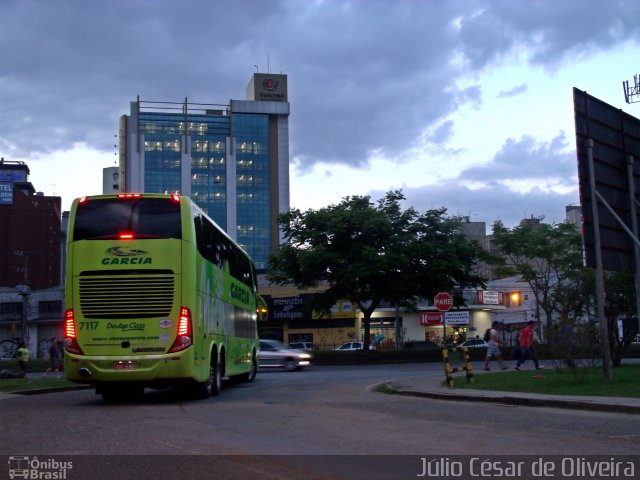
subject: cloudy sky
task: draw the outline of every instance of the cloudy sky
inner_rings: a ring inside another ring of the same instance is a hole
[[[449,213],[493,224],[496,219],[511,227],[524,217],[545,215],[545,222],[563,222],[566,205],[579,204],[573,116],[572,87],[577,87],[635,116],[640,116],[640,104],[625,104],[622,83],[640,72],[640,3],[636,0],[269,0],[0,0],[0,157],[28,162],[35,189],[61,197],[64,210],[76,196],[102,193],[102,168],[116,165],[118,118],[129,113],[129,103],[139,95],[142,100],[225,104],[231,99],[244,99],[246,87],[254,71],[288,74],[290,104],[291,206],[305,210],[337,203],[345,196],[370,194],[375,199],[391,189],[403,189],[409,204],[421,211],[445,206]]]

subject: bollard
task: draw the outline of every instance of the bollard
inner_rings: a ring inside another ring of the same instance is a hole
[[[464,366],[452,368],[449,361],[449,351],[454,349],[442,349],[442,353],[446,380],[449,387],[453,387],[453,373],[466,372],[467,383],[474,383],[473,370],[467,347],[462,347],[462,352],[464,360]]]

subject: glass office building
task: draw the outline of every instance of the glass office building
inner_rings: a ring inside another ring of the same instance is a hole
[[[139,99],[131,103],[131,113],[120,118],[120,190],[124,192],[175,193],[189,196],[215,221],[250,254],[259,270],[266,268],[268,254],[279,246],[280,238],[276,215],[289,209],[288,101],[286,76],[255,73],[249,83],[246,100],[232,100],[226,105],[207,104],[160,102],[146,102]]]

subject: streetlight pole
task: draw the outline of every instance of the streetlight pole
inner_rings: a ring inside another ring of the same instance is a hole
[[[29,336],[28,327],[28,308],[29,304],[28,297],[32,294],[28,285],[19,285],[15,287],[15,288],[20,296],[22,297],[22,306],[21,329],[21,333],[23,340],[28,341]]]
[[[20,256],[24,258],[23,276],[23,284],[15,287],[22,299],[21,335],[24,341],[28,342],[29,335],[28,330],[28,297],[31,293],[28,281],[29,261],[29,257],[26,252],[19,250],[14,250],[12,253],[17,256]]]

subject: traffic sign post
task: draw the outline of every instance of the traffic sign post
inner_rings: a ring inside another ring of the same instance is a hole
[[[434,298],[434,306],[441,312],[443,312],[442,316],[443,318],[443,348],[447,349],[446,328],[446,316],[445,312],[449,311],[453,305],[453,299],[451,295],[447,292],[439,292]]]
[[[439,292],[434,298],[434,305],[439,311],[444,312],[449,311],[453,306],[453,299],[451,295],[447,292]]]

